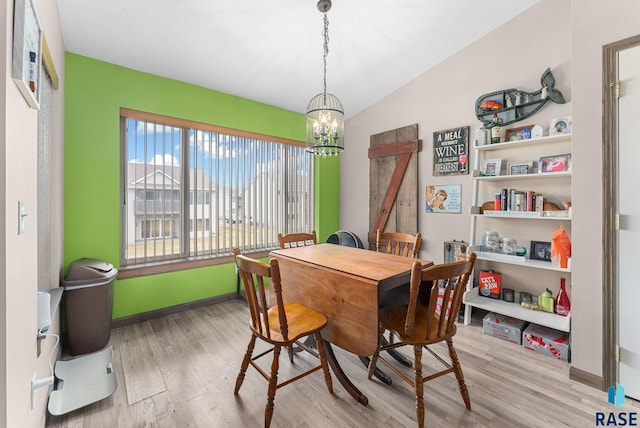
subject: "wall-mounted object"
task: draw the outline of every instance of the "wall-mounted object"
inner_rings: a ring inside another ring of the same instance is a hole
[[[437,131],[433,133],[433,176],[454,175],[469,174],[468,162],[469,134],[470,127],[466,126],[452,129]]]
[[[42,62],[42,29],[32,0],[15,0],[14,13],[13,53],[12,66],[12,76],[18,88],[31,108],[39,109],[40,97],[40,70]]]
[[[542,75],[540,80],[541,88],[533,92],[528,92],[515,88],[506,89],[489,93],[482,95],[476,100],[475,107],[476,117],[481,121],[485,127],[490,127],[495,113],[501,121],[501,125],[505,125],[522,120],[531,116],[539,110],[550,100],[555,103],[564,105],[565,101],[561,92],[555,88],[555,78],[548,67]]]
[[[462,186],[460,184],[456,185],[428,185],[426,188],[426,213],[453,213],[457,214],[461,213],[461,190]]]

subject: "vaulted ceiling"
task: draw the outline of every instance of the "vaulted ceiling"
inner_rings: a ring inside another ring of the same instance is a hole
[[[322,91],[323,52],[322,13],[318,11],[315,0],[179,0],[59,0],[65,48],[71,52],[141,71],[236,95],[304,114],[309,99]],[[341,98],[347,119],[397,89],[539,1],[535,0],[335,0],[329,13],[329,53],[327,61],[327,91]],[[487,52],[487,63],[496,52]]]

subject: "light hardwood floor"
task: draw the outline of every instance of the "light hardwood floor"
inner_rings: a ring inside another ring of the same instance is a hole
[[[233,390],[240,363],[249,339],[247,306],[243,301],[230,301],[112,330],[111,341],[114,351],[113,366],[118,376],[119,388],[110,398],[62,416],[48,418],[47,427],[65,428],[78,427],[260,427],[263,423],[267,384],[257,372],[250,368],[239,395],[234,397]],[[518,345],[483,335],[479,320],[468,326],[460,325],[454,340],[471,396],[472,410],[467,411],[460,397],[453,374],[425,383],[426,426],[431,427],[595,427],[596,412],[640,412],[640,403],[629,399],[618,409],[608,403],[606,393],[568,379],[569,365],[522,348]],[[279,389],[276,395],[272,427],[416,427],[414,394],[404,382],[394,376],[391,386],[367,379],[366,370],[355,356],[334,347],[343,368],[357,387],[369,398],[369,406],[358,404],[342,387],[334,376],[334,394],[328,394],[321,372]],[[297,366],[305,366],[311,356],[297,354],[293,368],[284,351],[280,360],[280,379],[294,372]],[[425,354],[425,374],[434,361]]]

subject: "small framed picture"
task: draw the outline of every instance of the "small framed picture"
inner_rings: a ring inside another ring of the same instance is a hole
[[[571,167],[571,154],[563,154],[559,155],[549,156],[539,158],[538,171],[540,173],[563,172],[570,171]]]
[[[535,241],[531,241],[530,255],[530,259],[535,260],[547,261],[551,261],[551,242]]]
[[[527,125],[527,126],[515,128],[507,129],[505,132],[505,141],[514,141],[527,140],[531,139],[532,129],[534,125]]]
[[[507,165],[507,173],[510,175],[524,175],[532,173],[533,169],[533,164],[532,160],[527,162],[509,162]]]
[[[569,115],[568,117],[564,117],[552,119],[550,123],[549,134],[550,135],[566,134],[571,133],[572,125],[572,119]]]
[[[501,175],[502,163],[502,159],[487,159],[482,162],[481,168],[480,172],[481,176],[497,176]]]
[[[12,77],[29,106],[34,109],[39,109],[40,101],[40,67],[42,63],[42,42],[43,32],[35,9],[33,0],[16,0],[14,11],[14,33],[12,65]]]

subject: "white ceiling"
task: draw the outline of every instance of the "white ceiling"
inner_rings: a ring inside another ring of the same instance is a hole
[[[316,7],[316,0],[59,0],[65,50],[129,68],[186,82],[302,113],[313,96],[321,92],[323,63],[322,14]],[[344,105],[346,117],[350,117],[405,84],[539,1],[539,0],[335,0],[329,13],[329,53],[327,63],[327,91],[339,97]],[[488,62],[493,53],[487,52]]]

